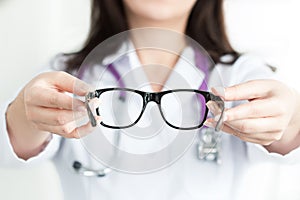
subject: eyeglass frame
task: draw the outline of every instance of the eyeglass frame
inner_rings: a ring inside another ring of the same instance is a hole
[[[215,95],[210,92],[194,89],[179,89],[169,90],[158,92],[146,92],[134,89],[114,87],[115,88],[108,88],[98,89],[92,92],[88,92],[85,96],[85,104],[90,122],[93,127],[97,126],[97,122],[89,105],[90,100],[95,98],[99,98],[102,93],[109,91],[117,90],[121,92],[123,91],[126,92],[126,91],[133,92],[140,95],[143,99],[143,107],[141,112],[139,116],[136,121],[129,125],[125,126],[111,126],[106,124],[101,121],[100,124],[105,127],[115,129],[123,129],[131,127],[135,125],[140,119],[145,111],[146,107],[149,102],[154,101],[158,106],[162,117],[166,124],[173,128],[181,130],[191,130],[201,128],[207,117],[209,109],[205,103],[205,113],[202,122],[197,126],[187,128],[175,126],[167,121],[162,111],[161,106],[161,99],[164,95],[175,92],[193,92],[201,94],[205,99],[206,103],[210,101],[216,102],[221,109],[220,117],[218,121],[216,122],[215,131],[220,131],[224,112],[225,109],[224,102],[221,97]],[[96,110],[96,115],[101,116],[99,112],[99,106]],[[120,96],[119,98],[123,101],[125,101],[124,97]]]

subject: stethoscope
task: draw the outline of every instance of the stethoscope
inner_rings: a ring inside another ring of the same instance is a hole
[[[199,142],[197,146],[197,159],[204,161],[211,161],[221,165],[221,156],[220,152],[221,148],[221,140],[220,135],[217,134],[213,128],[203,127],[200,130],[199,138]],[[109,167],[104,167],[96,170],[86,167],[79,161],[74,161],[72,166],[75,172],[83,176],[88,177],[104,177],[112,171]],[[195,57],[195,63],[198,68],[204,73],[205,77],[202,83],[198,89],[201,90],[208,91],[208,86],[207,88],[209,70],[208,61],[200,52],[194,49]],[[125,87],[125,85],[121,78],[121,76],[115,67],[113,63],[107,65],[107,69],[113,76],[117,80],[120,87]],[[87,65],[81,68],[78,73],[77,77],[81,79],[87,67]],[[117,133],[114,140],[114,144],[116,145],[120,144],[120,133]]]

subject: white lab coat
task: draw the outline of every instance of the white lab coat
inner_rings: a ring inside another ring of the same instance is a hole
[[[173,164],[156,172],[138,175],[114,171],[105,177],[101,178],[93,177],[84,177],[77,174],[72,167],[73,162],[76,160],[81,162],[85,166],[95,170],[104,167],[92,157],[80,140],[72,139],[65,139],[54,134],[52,139],[44,151],[38,155],[25,161],[17,157],[13,150],[6,131],[5,112],[10,101],[6,105],[2,105],[1,111],[0,156],[0,166],[11,167],[27,167],[47,159],[53,159],[58,171],[66,200],[81,200],[112,199],[129,200],[133,199],[156,200],[162,199],[167,200],[186,200],[207,199],[214,200],[239,198],[239,192],[243,182],[243,176],[249,167],[255,165],[262,163],[284,163],[289,164],[296,163],[300,163],[300,152],[299,148],[284,156],[274,153],[268,153],[262,146],[244,142],[233,136],[226,134],[222,134],[222,164],[218,165],[213,162],[208,162],[197,160],[196,149],[198,140],[195,140],[185,154]],[[272,78],[273,74],[269,68],[258,58],[250,55],[243,55],[231,66],[218,64],[210,74],[209,83],[210,86],[220,85],[219,75],[221,73],[223,81],[222,85],[226,87],[253,79]],[[185,66],[181,63],[176,65],[175,69],[189,80],[194,88],[198,88],[200,83],[198,79],[193,78],[193,70],[190,66]],[[98,81],[97,77],[92,77],[102,71],[101,67],[92,69],[92,73],[86,72],[83,80],[89,80]],[[114,80],[113,76],[106,75],[100,84],[103,86],[111,86]],[[130,65],[126,66],[135,66],[138,61],[134,56],[129,59]],[[115,65],[119,71],[121,64],[124,68],[124,63]],[[131,144],[129,151],[135,151]],[[126,147],[126,138],[122,144]],[[226,106],[232,106],[230,103]]]

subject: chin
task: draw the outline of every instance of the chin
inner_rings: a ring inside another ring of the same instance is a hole
[[[175,0],[177,1],[171,0],[124,0],[125,4],[125,7],[127,7],[128,11],[135,15],[135,17],[141,17],[141,18],[153,21],[165,21],[175,19],[177,19],[186,15],[190,10],[193,5],[194,1],[195,0],[187,0],[186,4],[184,0]]]

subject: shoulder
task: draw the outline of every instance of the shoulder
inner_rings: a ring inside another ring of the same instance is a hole
[[[246,71],[249,70],[263,68],[268,68],[269,71],[270,69],[268,66],[266,61],[260,56],[254,54],[246,53],[248,54],[243,54],[239,56],[239,57],[232,66],[232,68],[240,69],[241,68]]]
[[[60,53],[55,55],[50,59],[49,66],[52,70],[59,71],[65,71],[66,66],[65,62],[66,63],[69,58],[70,57],[62,53]]]
[[[239,74],[239,78],[238,81],[240,82],[244,82],[249,80],[260,79],[270,79],[275,78],[275,74],[273,70],[267,62],[261,57],[257,55],[253,54],[244,54],[234,63],[232,67],[234,71],[234,72]]]
[[[260,56],[253,54],[243,54],[239,56],[239,58],[231,65],[218,63],[212,71],[212,75],[211,73],[213,79],[220,78],[222,79],[223,83],[222,85],[226,87],[232,85],[238,84],[239,83],[257,79],[267,79],[274,78],[275,73],[272,70],[265,60],[260,57]]]

